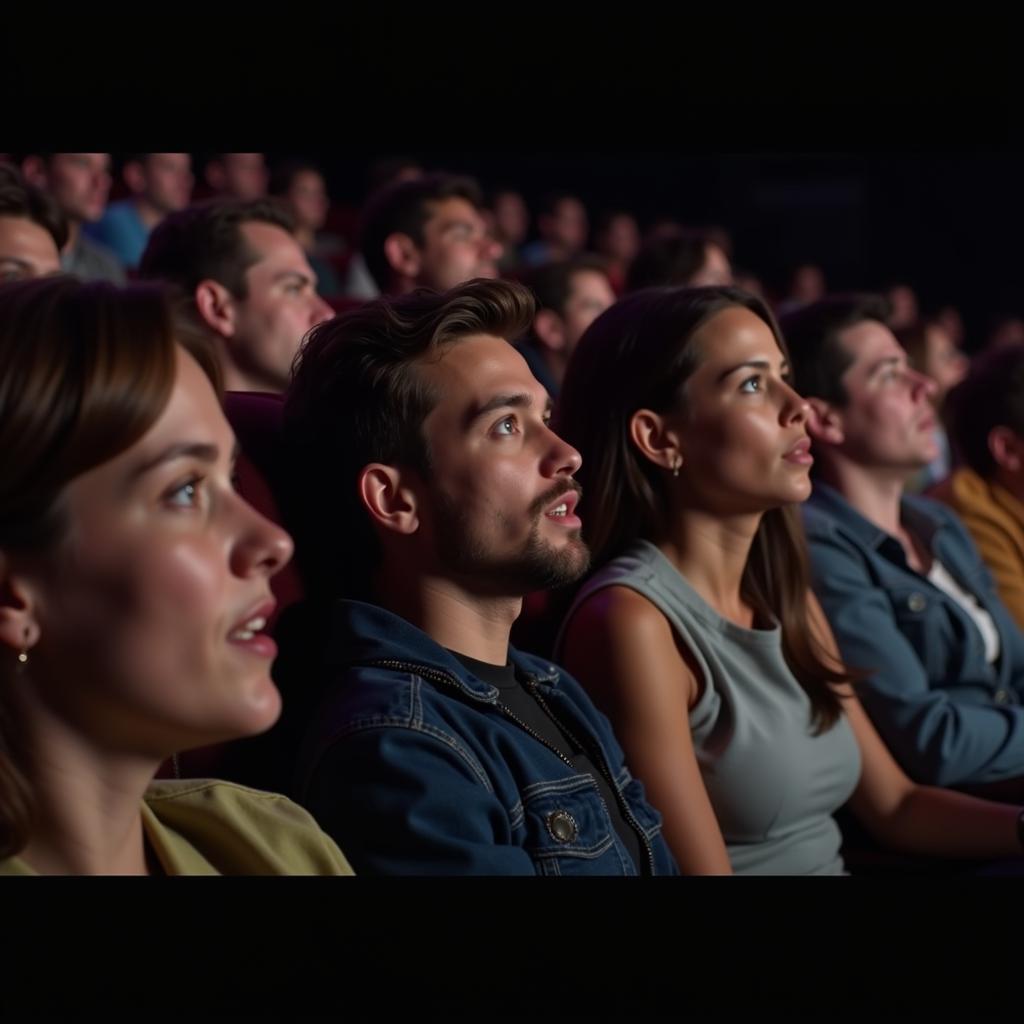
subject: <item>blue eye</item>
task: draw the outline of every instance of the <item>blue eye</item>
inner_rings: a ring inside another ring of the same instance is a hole
[[[167,495],[166,501],[173,506],[184,508],[194,507],[198,503],[200,491],[201,478],[194,478],[172,489]]]
[[[516,431],[516,422],[515,417],[509,416],[498,422],[495,428],[496,432],[504,436],[512,436]],[[505,431],[506,427],[510,428]]]
[[[741,392],[753,394],[762,392],[760,376],[754,376],[743,381],[740,386]]]

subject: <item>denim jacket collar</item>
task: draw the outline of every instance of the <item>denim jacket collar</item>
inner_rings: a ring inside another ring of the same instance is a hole
[[[878,551],[901,562],[906,562],[902,546],[897,539],[858,512],[837,490],[821,482],[816,482],[808,505],[818,508],[840,523],[845,530],[864,546]],[[934,553],[934,541],[942,525],[941,521],[911,497],[901,499],[900,518],[927,548]]]
[[[465,665],[427,634],[404,619],[382,607],[359,601],[340,599],[332,607],[330,638],[327,651],[328,664],[339,667],[377,663],[402,663],[443,673],[450,678],[472,699],[495,703],[499,693],[498,689],[473,675]],[[510,647],[509,654],[518,674],[543,685],[555,686],[560,675],[554,665],[521,653]]]

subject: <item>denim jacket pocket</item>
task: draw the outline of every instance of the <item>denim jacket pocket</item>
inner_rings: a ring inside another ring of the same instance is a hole
[[[936,664],[938,643],[937,632],[947,613],[942,606],[942,597],[923,584],[904,584],[892,587],[888,593],[899,630],[910,644],[930,676],[940,673],[940,666]]]
[[[614,856],[611,823],[595,781],[588,775],[572,775],[561,779],[531,784],[523,790],[522,797],[524,838],[523,845],[537,866],[539,874],[593,874],[595,861],[609,855],[609,874],[622,874],[619,858]]]

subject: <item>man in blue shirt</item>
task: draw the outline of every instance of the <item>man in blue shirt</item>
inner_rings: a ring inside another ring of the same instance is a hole
[[[194,180],[191,168],[191,156],[186,153],[151,153],[133,155],[127,159],[122,170],[124,180],[131,192],[131,197],[111,203],[100,220],[85,229],[88,235],[112,251],[126,268],[137,269],[151,231],[168,214],[185,208],[190,201]]]
[[[967,787],[990,796],[1021,797],[1024,789],[1024,636],[998,597],[991,577],[962,524],[952,512],[936,502],[903,494],[906,481],[936,456],[935,414],[929,399],[936,385],[908,365],[906,354],[885,322],[886,304],[871,297],[834,297],[822,299],[782,319],[782,328],[792,355],[796,389],[809,400],[816,483],[804,513],[816,589],[847,663],[865,672],[861,698],[879,731],[910,776],[922,783]]]

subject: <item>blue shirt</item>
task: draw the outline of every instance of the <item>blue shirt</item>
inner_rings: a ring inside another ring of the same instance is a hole
[[[103,245],[114,253],[123,265],[131,269],[137,268],[148,241],[150,230],[143,222],[132,199],[125,199],[110,204],[99,221],[86,227],[86,233],[93,239]]]
[[[1001,655],[994,665],[986,661],[984,639],[965,608],[908,565],[901,543],[860,514],[836,490],[819,483],[803,509],[815,588],[847,664],[870,673],[857,690],[875,726],[908,775],[922,783],[944,785],[992,782],[1024,775],[1024,635],[999,598],[991,576],[968,533],[952,511],[932,500],[906,495],[901,504],[901,520],[965,590],[991,615],[1000,637]]]

